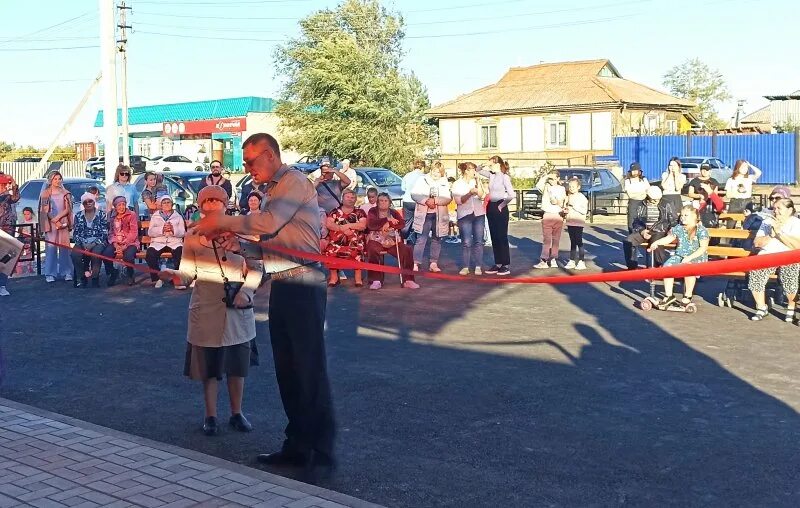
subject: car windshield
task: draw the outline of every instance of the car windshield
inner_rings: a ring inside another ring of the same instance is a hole
[[[574,170],[559,170],[559,175],[561,179],[565,182],[574,177],[578,178],[581,182],[581,186],[587,186],[590,178],[590,174],[588,171]]]
[[[196,176],[184,177],[181,179],[184,186],[188,186],[193,193],[195,194],[199,193],[204,177],[203,175],[198,175]]]
[[[101,183],[88,181],[86,182],[65,183],[64,186],[69,190],[73,197],[73,201],[76,203],[80,203],[81,197],[84,193],[88,192],[89,187],[96,186],[99,190],[101,199],[105,199],[105,187]]]
[[[681,164],[700,164],[705,161],[707,160],[703,158],[680,158]]]
[[[400,177],[391,171],[387,170],[374,170],[370,171],[365,171],[368,177],[379,187],[400,186],[402,181]]]

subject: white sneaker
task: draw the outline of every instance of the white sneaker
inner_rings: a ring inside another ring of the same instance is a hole
[[[482,275],[482,270],[480,266],[476,266],[474,273],[474,274],[478,276]]]
[[[554,258],[550,260],[549,268],[558,268],[558,264],[556,259]]]
[[[73,276],[70,274],[67,275],[66,274],[64,280],[68,282],[71,281],[73,281]]]
[[[419,271],[419,267],[418,263],[414,263],[413,270],[413,271],[417,272]]]
[[[372,290],[378,290],[382,288],[382,283],[379,281],[374,281],[370,284],[369,289]]]
[[[347,280],[347,277],[344,271],[340,270],[339,273],[339,279],[342,280]]]
[[[465,276],[470,274],[470,272],[469,268],[465,268],[467,267],[463,268],[459,271],[459,275]]]
[[[187,288],[187,286],[183,285],[176,285],[175,288],[177,290],[186,290]]]
[[[586,268],[585,262],[581,260],[581,261],[578,262],[575,268],[577,270],[586,270],[587,266]]]
[[[542,260],[538,264],[534,265],[534,267],[532,268],[539,269],[546,269],[550,267],[550,265],[546,262]]]
[[[10,296],[10,292],[7,290],[5,286],[0,286],[0,296]]]
[[[55,277],[51,276],[47,276],[46,275],[45,280],[47,283],[51,283],[55,282]]]
[[[402,287],[408,289],[417,289],[421,286],[414,281],[408,280],[404,282]]]
[[[571,260],[566,263],[564,267],[566,269],[575,269],[576,267],[575,261]]]
[[[429,271],[434,273],[441,272],[441,270],[436,262],[432,262],[429,267]]]
[[[162,280],[159,280],[155,282],[154,286],[156,289],[161,288],[162,288],[164,283],[163,282]]]

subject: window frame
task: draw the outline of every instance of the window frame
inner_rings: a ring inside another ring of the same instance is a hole
[[[480,125],[479,142],[481,151],[497,150],[498,144],[498,123],[488,123]],[[486,144],[484,144],[484,129],[486,129]],[[494,145],[492,145],[492,132],[494,132]]]
[[[551,118],[545,120],[545,149],[569,149],[569,120],[566,118]],[[559,139],[561,123],[564,127],[564,140],[563,145]],[[555,143],[552,142],[552,135],[551,137],[553,127],[555,127]]]

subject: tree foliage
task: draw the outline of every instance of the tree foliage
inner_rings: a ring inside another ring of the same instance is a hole
[[[41,157],[46,153],[46,148],[38,148],[31,145],[23,146],[10,143],[0,140],[0,161],[12,161],[18,158],[25,157]],[[56,147],[50,159],[67,161],[72,160],[77,160],[77,153],[75,144],[69,145],[61,145]]]
[[[718,129],[726,127],[727,123],[719,117],[716,107],[718,103],[731,99],[723,75],[717,70],[711,68],[698,58],[694,58],[670,69],[663,77],[663,84],[676,96],[691,100],[696,103],[697,107],[694,112],[699,121],[703,123],[706,129]]]
[[[277,73],[284,80],[277,109],[281,122],[281,136],[283,144],[300,152],[314,155],[325,154],[362,160],[369,165],[384,166],[403,171],[411,162],[432,147],[436,129],[425,121],[424,113],[430,106],[426,88],[413,74],[402,71],[404,20],[381,6],[378,0],[346,0],[336,8],[319,11],[300,21],[301,35],[276,50]]]

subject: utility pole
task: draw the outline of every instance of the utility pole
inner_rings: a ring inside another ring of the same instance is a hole
[[[743,108],[746,101],[744,100],[738,100],[737,103],[737,107],[735,119],[735,125],[734,125],[736,128],[740,127],[740,121],[741,115],[743,112]]]
[[[112,183],[119,158],[117,110],[116,57],[116,49],[114,0],[99,0],[100,44],[103,105],[104,116],[103,131],[105,170],[106,186]]]
[[[132,27],[126,24],[127,16],[127,11],[132,9],[127,6],[125,0],[122,0],[118,6],[120,23],[116,26],[121,29],[121,38],[117,41],[119,45],[118,50],[121,55],[121,104],[122,150],[123,164],[130,166],[129,136],[127,80],[127,29]]]

